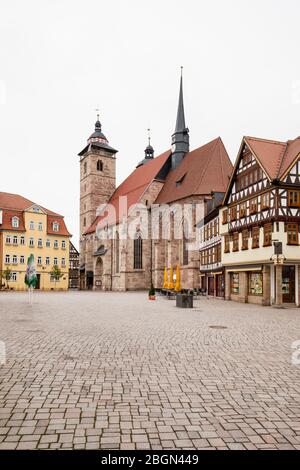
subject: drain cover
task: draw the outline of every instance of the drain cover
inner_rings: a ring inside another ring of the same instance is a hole
[[[227,328],[226,326],[218,325],[213,325],[209,326],[209,328],[214,329],[227,329]]]

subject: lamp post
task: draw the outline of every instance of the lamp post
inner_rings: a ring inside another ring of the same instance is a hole
[[[274,262],[275,272],[275,302],[274,306],[278,308],[282,308],[283,299],[282,286],[282,268],[284,263],[285,257],[283,254],[282,243],[277,239],[272,240],[274,248],[274,253],[270,259]]]

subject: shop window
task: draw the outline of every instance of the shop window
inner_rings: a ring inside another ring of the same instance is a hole
[[[253,272],[249,273],[249,295],[262,295],[263,293],[263,277],[262,273],[258,273]]]
[[[252,248],[259,248],[259,227],[254,227],[252,230]]]
[[[267,224],[265,225],[264,226],[264,242],[263,246],[271,246],[272,244],[272,224]]]
[[[239,294],[239,273],[232,273],[231,276],[231,293],[234,294]]]
[[[298,245],[299,241],[299,231],[298,224],[286,224],[287,238],[287,244],[292,245]]]

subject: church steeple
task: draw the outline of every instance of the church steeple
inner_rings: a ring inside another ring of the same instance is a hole
[[[150,129],[148,129],[148,144],[144,151],[145,155],[144,159],[138,163],[137,167],[136,168],[143,165],[154,158],[154,150],[151,144],[151,140]]]
[[[178,106],[176,124],[174,133],[172,136],[172,168],[176,168],[182,160],[187,152],[189,152],[189,131],[185,123],[184,105],[183,98],[183,85],[182,66],[181,71],[180,85]]]

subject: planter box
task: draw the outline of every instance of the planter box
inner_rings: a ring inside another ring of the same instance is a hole
[[[178,293],[176,296],[176,307],[183,308],[193,308],[193,295],[189,294],[184,294]]]

